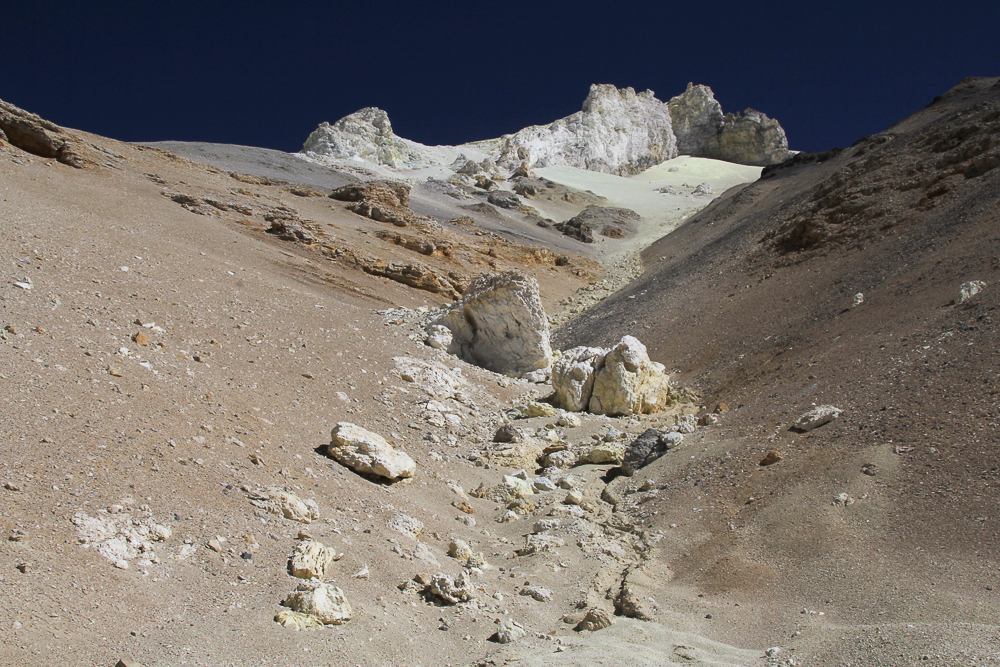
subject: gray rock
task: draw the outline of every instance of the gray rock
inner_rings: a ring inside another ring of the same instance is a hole
[[[702,156],[706,154],[711,143],[724,127],[722,107],[715,99],[712,90],[707,86],[689,83],[685,92],[669,100],[667,104],[671,115],[673,131],[677,139],[677,150],[680,155]]]
[[[492,190],[486,199],[489,203],[502,208],[513,210],[518,210],[522,205],[521,201],[515,193],[503,190]]]
[[[704,156],[709,158],[756,166],[766,166],[779,163],[791,156],[785,132],[778,122],[762,113],[748,108],[743,114],[725,114],[722,131],[710,144]]]
[[[617,239],[632,235],[637,231],[641,218],[639,214],[629,209],[622,208],[588,205],[583,211],[566,221],[553,225],[556,229],[566,235],[587,243],[593,243],[596,235]]]
[[[972,281],[966,282],[960,286],[958,293],[953,301],[954,305],[960,305],[965,303],[981,291],[986,287],[986,282],[979,280]]]

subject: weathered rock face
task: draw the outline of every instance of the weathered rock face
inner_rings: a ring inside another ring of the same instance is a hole
[[[444,326],[452,332],[452,340],[447,351],[471,363],[498,373],[514,376],[525,376],[539,372],[546,373],[552,362],[548,322],[541,304],[536,280],[517,271],[499,274],[489,273],[481,275],[472,281],[461,299],[444,314],[429,324]]]
[[[596,373],[603,365],[607,350],[603,348],[587,347],[577,347],[563,352],[562,357],[553,365],[551,380],[555,395],[554,403],[560,408],[574,412],[585,411],[589,405]]]
[[[637,93],[631,88],[619,89],[612,85],[596,84],[591,87],[581,111],[547,125],[529,127],[504,138],[497,155],[496,164],[512,170],[527,162],[526,168],[538,166],[566,165],[589,170],[622,175],[635,174],[676,156],[676,142],[667,105],[655,98],[652,90]]]
[[[402,168],[415,161],[421,159],[414,143],[398,137],[394,134],[387,113],[375,107],[369,107],[358,111],[337,121],[333,124],[323,123],[309,135],[303,146],[303,152],[344,159],[358,157],[395,168]]]
[[[348,422],[341,422],[331,431],[331,442],[327,448],[328,454],[336,460],[360,473],[371,474],[391,480],[413,477],[416,465],[412,458],[404,452],[397,450],[379,435]]]
[[[78,168],[94,163],[78,152],[76,145],[82,143],[67,133],[60,127],[38,116],[6,102],[0,100],[0,133],[10,144],[27,152],[45,158],[54,158],[60,162]]]
[[[420,219],[420,216],[409,208],[409,200],[410,186],[400,182],[379,180],[346,185],[333,191],[329,196],[333,199],[350,203],[347,208],[354,212],[377,221],[390,223],[396,226],[404,227]]]
[[[710,143],[703,157],[756,166],[766,166],[779,163],[791,156],[784,130],[777,121],[754,109],[748,109],[742,114],[726,114],[721,132]]]
[[[595,376],[593,391],[589,405],[589,412],[611,416],[653,413],[664,408],[668,399],[669,387],[669,377],[664,372],[664,366],[650,360],[645,346],[632,336],[624,336],[620,342],[606,354],[603,368]]]
[[[715,100],[713,93],[708,86],[689,84],[685,92],[673,98],[667,103],[671,116],[674,133],[677,139],[677,153],[684,155],[701,156],[706,154],[711,143],[722,130],[724,123],[721,105]]]
[[[629,209],[589,205],[581,213],[566,221],[553,226],[566,235],[587,243],[593,243],[595,239],[595,234],[611,238],[621,238],[636,233],[641,218],[639,214]]]

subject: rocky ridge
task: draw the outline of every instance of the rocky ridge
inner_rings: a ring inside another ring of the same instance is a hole
[[[305,141],[301,156],[322,162],[357,158],[394,169],[413,170],[439,165],[450,165],[454,172],[469,176],[501,170],[508,176],[536,167],[562,165],[625,176],[632,175],[682,154],[759,166],[778,163],[790,156],[784,132],[776,121],[759,112],[749,109],[741,115],[724,113],[708,86],[689,84],[685,92],[666,103],[659,101],[651,90],[640,92],[607,84],[593,84],[580,111],[546,125],[528,127],[510,135],[459,146],[427,146],[395,136],[385,110],[365,108],[332,124],[322,123]]]

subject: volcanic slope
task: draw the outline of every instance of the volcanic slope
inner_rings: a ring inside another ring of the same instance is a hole
[[[595,641],[566,624],[594,605],[611,612],[626,569],[642,560],[647,539],[601,498],[610,464],[577,466],[571,472],[586,507],[565,504],[566,488],[533,494],[516,520],[508,521],[506,497],[470,493],[500,487],[522,464],[488,458],[495,432],[515,406],[547,389],[485,371],[424,345],[423,316],[453,299],[470,276],[481,271],[519,269],[538,278],[547,308],[602,276],[602,267],[579,254],[519,243],[468,220],[435,219],[398,204],[391,212],[403,226],[366,217],[327,195],[329,189],[370,176],[362,167],[331,171],[243,147],[199,147],[206,166],[166,151],[59,128],[4,105],[2,119],[17,118],[0,139],[0,250],[5,273],[0,290],[0,499],[0,665],[135,664],[158,667],[181,665],[445,665],[489,661],[544,660],[558,651],[562,664],[593,664],[595,651],[620,664],[751,664],[763,653],[757,641],[735,646],[697,638],[687,618],[671,616],[670,627],[623,618]],[[323,577],[344,591],[354,615],[346,624],[297,633],[274,622],[296,584],[288,557],[311,538],[322,542],[338,555]],[[347,421],[382,435],[417,462],[415,478],[390,485],[356,473],[325,455],[331,427]],[[630,435],[671,422],[673,413],[634,420],[582,415],[580,424],[550,429],[555,415],[515,421],[516,426],[582,449],[617,431]],[[436,572],[455,578],[464,567],[473,583],[471,602],[448,606],[414,580]],[[529,634],[503,648],[490,640],[502,620],[515,619]],[[455,539],[469,544],[475,566],[447,555]],[[562,519],[541,538],[532,533],[535,518]],[[61,148],[42,154],[30,132]],[[287,492],[316,505],[279,502]],[[559,235],[570,248],[586,245]]]
[[[557,331],[558,346],[608,344],[631,332],[648,344],[651,357],[674,369],[676,381],[699,389],[706,407],[728,404],[719,426],[701,429],[691,445],[639,472],[662,491],[643,506],[645,530],[664,535],[656,560],[676,576],[653,596],[706,618],[698,631],[714,639],[742,643],[752,638],[784,648],[780,655],[808,665],[973,664],[1000,659],[1000,466],[998,460],[1000,333],[1000,78],[967,79],[919,112],[843,150],[801,155],[765,171],[759,181],[724,196],[645,251],[643,277]],[[842,417],[809,433],[792,432],[790,424],[815,404],[841,407]],[[961,284],[983,280],[986,288],[964,303],[956,303]],[[769,449],[784,457],[774,465],[759,466]]]

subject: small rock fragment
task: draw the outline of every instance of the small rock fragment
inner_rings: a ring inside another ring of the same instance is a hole
[[[527,635],[526,630],[518,623],[508,618],[500,622],[496,635],[496,642],[503,644],[510,643]]]
[[[573,629],[577,631],[596,631],[608,627],[613,623],[613,618],[604,610],[596,607],[589,610],[584,618]]]
[[[778,451],[774,450],[769,450],[764,457],[760,462],[760,466],[769,466],[779,462],[779,461],[783,460],[783,456]]]
[[[282,604],[294,611],[313,616],[316,620],[325,625],[340,625],[352,619],[352,609],[341,589],[313,578],[313,580],[301,582],[292,593],[288,595]]]
[[[824,425],[836,419],[842,414],[843,410],[831,405],[820,405],[812,408],[797,419],[793,425],[793,429],[803,432],[807,432]]]

